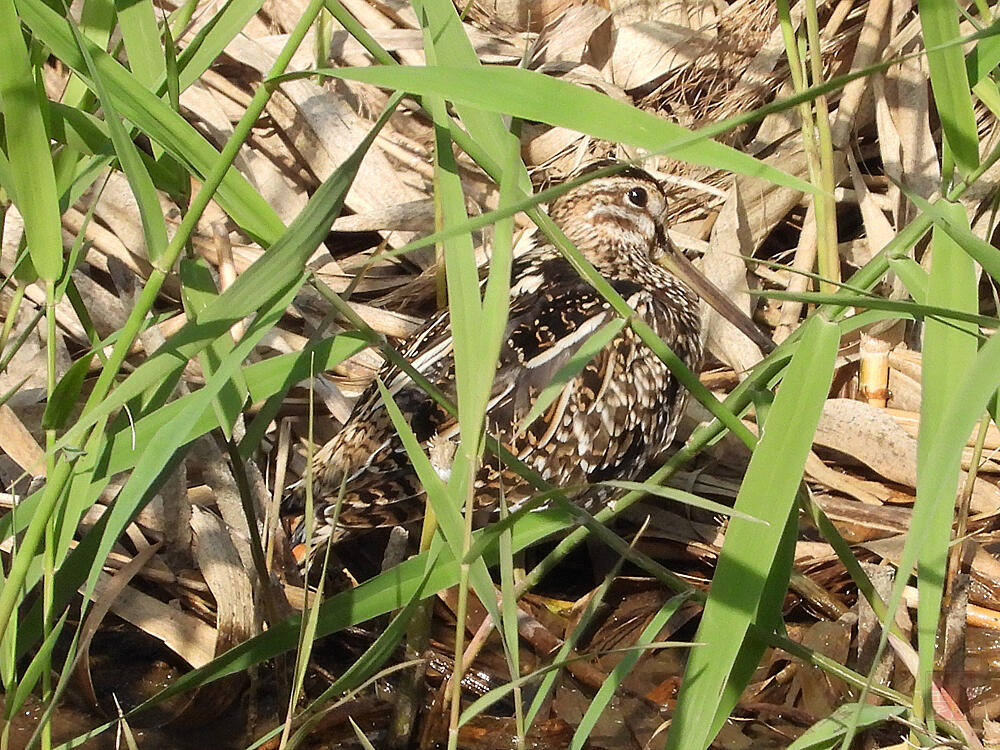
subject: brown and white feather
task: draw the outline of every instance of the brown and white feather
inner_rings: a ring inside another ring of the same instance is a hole
[[[647,473],[672,440],[688,396],[664,363],[627,326],[564,387],[545,411],[526,427],[522,423],[543,390],[589,337],[616,315],[609,304],[548,242],[536,241],[513,262],[509,316],[487,413],[487,430],[524,463],[556,486],[578,486],[610,479],[632,480]],[[697,296],[654,260],[665,248],[666,195],[661,185],[642,169],[627,167],[615,175],[595,178],[555,200],[548,211],[553,220],[635,311],[690,369],[698,371],[702,358]],[[424,493],[374,385],[362,397],[344,428],[315,454],[313,471],[321,540],[377,527],[403,524],[422,517]],[[446,457],[459,438],[456,420],[397,367],[387,365],[380,375],[422,445],[434,455]],[[441,311],[407,342],[401,354],[448,399],[455,399],[455,366],[448,311]],[[494,507],[501,491],[512,505],[531,497],[535,489],[513,472],[499,468],[495,458],[485,462],[476,479],[476,507]],[[591,505],[608,499],[607,488],[593,488],[580,492],[577,501]],[[329,512],[343,485],[345,492],[336,530],[330,527]],[[301,488],[291,494],[287,509],[301,509]],[[584,173],[608,164],[603,161],[584,168]]]

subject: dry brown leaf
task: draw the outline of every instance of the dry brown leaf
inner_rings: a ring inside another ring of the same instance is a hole
[[[174,470],[170,472],[159,491],[158,495],[161,500],[160,508],[163,525],[165,556],[173,562],[177,562],[189,557],[192,541],[191,521],[192,503],[187,490],[187,461],[180,461]]]
[[[888,176],[928,200],[934,195],[940,184],[940,171],[931,128],[928,95],[928,74],[918,59],[910,58],[889,70],[883,83],[875,78],[877,101],[877,122],[879,126],[879,143],[885,170]],[[896,187],[889,189],[897,206],[894,226],[905,226],[915,209],[903,197]]]
[[[2,404],[0,408],[0,450],[13,460],[27,473],[32,476],[44,476],[46,472],[44,453],[42,449],[14,411],[8,404]]]
[[[527,124],[522,131],[522,154],[526,162],[544,167],[556,174],[569,174],[581,164],[587,161],[589,157],[591,139],[567,128]]]
[[[66,334],[73,340],[82,345],[89,345],[90,341],[85,330],[68,299],[64,296],[55,306],[55,319],[60,332]],[[46,304],[46,294],[43,287],[40,283],[33,283],[25,286],[25,297],[31,304],[24,308],[25,312],[44,308]],[[65,341],[63,336],[56,336],[57,354],[57,367],[58,377],[63,374],[71,362],[65,347]],[[47,370],[47,365],[43,365],[41,370],[34,370],[43,379]],[[40,341],[44,335],[39,328]],[[17,357],[23,356],[19,351]]]
[[[710,51],[716,42],[714,30],[710,31],[689,28],[661,20],[642,21],[618,28],[614,35],[613,53],[602,69],[614,84],[627,91],[636,89],[645,90],[660,85],[672,72],[692,64],[696,59]]]
[[[191,518],[195,559],[216,601],[217,613],[218,641],[214,645],[215,653],[221,653],[255,635],[259,628],[252,588],[248,571],[233,545],[230,533],[221,518],[206,510],[194,505]]]
[[[463,23],[463,28],[467,35],[481,62],[487,64],[504,64],[517,63],[521,60],[527,46],[528,38],[521,35],[507,36],[499,36],[482,31]],[[423,33],[418,29],[384,28],[386,29],[370,29],[372,36],[386,51],[394,53],[407,53],[419,57],[422,65],[424,44]],[[354,65],[366,65],[371,63],[371,58],[367,50],[346,31],[335,31],[331,36],[331,58],[339,62]]]
[[[899,424],[883,411],[861,402],[848,399],[831,399],[826,402],[814,439],[816,445],[835,450],[842,454],[853,458],[882,476],[894,482],[912,487],[916,484],[916,442]]]
[[[73,670],[79,686],[83,689],[85,697],[92,706],[99,708],[99,703],[94,686],[90,666],[89,653],[91,642],[108,612],[113,608],[116,602],[132,579],[155,554],[158,545],[147,545],[139,550],[138,554],[113,575],[101,571],[92,596],[92,603],[80,628],[79,639]]]
[[[318,179],[324,179],[343,163],[369,131],[370,123],[359,116],[350,104],[348,96],[331,96],[329,91],[312,80],[287,80],[268,104],[268,111],[298,156],[308,160],[305,165]],[[345,205],[355,212],[364,212],[408,202],[426,199],[426,193],[407,183],[379,147],[369,150],[347,197]],[[227,54],[265,75],[273,60],[270,47],[283,40],[267,39],[267,45],[238,36],[227,48]],[[300,68],[310,63],[301,54],[295,58]],[[407,233],[399,233],[399,239],[404,242],[412,237]],[[334,85],[350,89],[350,85],[342,82]]]
[[[557,62],[586,63],[600,69],[604,65],[610,50],[613,24],[610,12],[597,5],[587,4],[570,8],[542,30],[528,54],[530,68],[537,68],[545,63]]]
[[[892,653],[883,651],[876,666],[874,662],[877,653],[881,630],[881,621],[865,598],[860,597],[857,606],[859,617],[856,641],[859,667],[866,674],[873,674],[873,682],[878,685],[889,686],[894,664]],[[893,567],[862,563],[862,566],[872,582],[878,596],[884,601],[890,597],[895,573]],[[902,604],[896,611],[896,623],[904,634],[910,630],[910,620],[905,608]],[[869,697],[869,703],[881,704],[881,699]]]
[[[851,67],[852,71],[865,69],[878,60],[888,40],[886,21],[892,4],[891,0],[870,0],[866,13],[864,24],[859,36]],[[856,131],[868,123],[859,121],[858,114],[862,98],[869,85],[870,76],[864,76],[848,83],[845,87],[839,102],[834,123],[831,128],[834,147],[843,149],[847,144],[847,139],[852,129]]]
[[[886,412],[859,401],[847,399],[832,399],[827,401],[815,437],[815,444],[838,452],[853,459],[891,481],[910,487],[916,487],[916,440],[895,420]],[[1000,509],[1000,491],[995,485],[978,478],[974,486],[972,508],[977,513],[989,513]]]
[[[920,354],[901,347],[897,347],[889,352],[889,395],[888,406],[894,409],[911,412],[919,412],[922,399],[920,364]]]
[[[130,269],[141,278],[148,278],[152,267],[146,258],[134,255],[119,237],[96,222],[91,221],[85,225],[85,214],[76,208],[69,208],[62,216],[64,242],[70,245],[81,232],[89,244],[85,257],[86,263],[108,274],[108,261],[113,257]],[[170,274],[164,281],[164,292],[175,297],[179,294],[179,282],[175,275]]]
[[[94,217],[107,227],[121,242],[128,251],[139,258],[148,261],[148,252],[142,223],[135,219],[139,214],[139,208],[132,189],[123,173],[117,171],[113,171],[108,174],[107,180],[100,192],[94,212]],[[165,216],[177,211],[177,207],[167,198],[162,193],[158,193],[160,208]]]
[[[280,139],[262,138],[256,134],[258,139],[253,148],[246,146],[240,149],[234,161],[234,165],[258,191],[268,204],[273,207],[285,224],[290,223],[300,212],[308,200],[308,195],[301,185],[296,184],[289,178],[288,171],[280,168],[280,158],[268,153],[266,145],[279,144],[283,152],[284,146]],[[185,90],[181,97],[181,103],[188,111],[190,116],[196,117],[212,142],[221,147],[231,136],[232,126],[230,116],[220,102],[221,96],[212,89],[197,84]],[[204,235],[211,234],[205,229],[214,221],[212,216],[203,216],[199,222],[200,231]]]
[[[810,452],[806,462],[805,472],[807,476],[830,489],[870,505],[880,505],[890,499],[893,493],[883,486],[875,482],[860,479],[826,465],[814,452]]]
[[[11,332],[11,342],[25,335],[25,329],[33,323],[33,328],[28,332],[20,348],[3,370],[0,370],[0,394],[12,393],[6,403],[16,409],[46,402],[47,395],[47,371],[48,365],[45,341],[45,320],[36,319],[38,311],[44,308],[44,291],[35,284],[30,284],[25,291],[26,301],[22,301],[18,317]],[[56,336],[56,368],[57,378],[63,375],[71,363],[63,336]],[[72,316],[68,323],[75,324],[74,333],[77,327],[82,335],[82,330],[72,310],[61,304],[56,309],[57,323],[67,316]]]
[[[872,543],[871,540],[883,541],[887,535],[901,535],[908,530],[912,515],[911,507],[891,505],[871,505],[833,495],[816,494],[815,501],[831,520],[835,522],[845,538],[858,543]]]
[[[807,711],[814,716],[828,716],[841,702],[847,686],[820,667],[804,664],[796,672],[789,690],[789,700],[795,700],[794,705]],[[802,640],[802,645],[833,659],[838,663],[846,663],[850,648],[853,616],[833,621],[820,621],[808,627]]]
[[[160,640],[169,648],[193,667],[197,668],[206,665],[216,654],[216,629],[197,618],[130,587],[126,587],[115,599],[110,609],[113,613]],[[98,597],[110,581],[111,577],[103,574],[96,590]]]
[[[368,212],[342,216],[335,220],[332,228],[336,231],[355,232],[383,230],[402,230],[415,232],[428,233],[434,230],[434,201],[427,198],[415,201],[380,207]]]
[[[800,294],[808,290],[813,281],[805,274],[811,272],[815,264],[817,244],[817,231],[815,201],[809,200],[798,242],[794,252],[792,267],[794,272],[789,274],[786,290],[791,293]],[[779,343],[785,341],[798,326],[802,314],[803,302],[793,299],[787,299],[782,301],[774,338]]]
[[[228,528],[232,530],[230,544],[219,550],[221,556],[229,549],[235,549],[240,561],[241,569],[246,571],[253,570],[253,559],[250,547],[250,534],[248,522],[240,492],[226,458],[219,447],[211,436],[203,436],[196,441],[196,459],[205,482],[212,489],[218,509]],[[215,531],[205,526],[208,522],[201,518],[192,520],[197,535],[199,529]]]
[[[754,250],[741,195],[739,183],[735,183],[713,229],[709,246],[701,265],[704,274],[719,290],[749,316],[752,312],[753,301],[748,290],[745,257],[751,256]],[[722,361],[731,367],[739,374],[747,372],[763,358],[760,348],[720,314],[703,303],[702,314],[704,336],[707,348]]]
[[[917,436],[919,429],[920,415],[919,411],[913,411],[891,408],[885,410],[890,415],[913,437]],[[1000,432],[995,425],[991,423],[988,428],[984,444],[985,451],[994,451],[1000,448]],[[979,429],[978,425],[967,442],[967,447],[974,446]]]
[[[561,15],[577,6],[584,5],[586,0],[475,0],[469,5],[470,16],[486,27],[497,29],[508,29],[518,31],[539,31],[556,21]],[[596,5],[604,9],[608,8],[607,0],[597,0]]]
[[[128,311],[120,298],[98,283],[86,273],[74,272],[73,281],[88,312],[98,336],[104,338],[121,329],[128,317]]]
[[[779,223],[785,219],[791,209],[800,203],[803,195],[800,191],[778,187],[768,181],[750,177],[738,177],[740,192],[746,214],[746,221],[751,233],[751,245],[756,249]],[[804,153],[797,145],[794,151],[784,150],[763,160],[790,174],[807,179],[808,171]]]
[[[865,240],[868,250],[867,255],[857,258],[858,265],[866,263],[887,245],[896,235],[896,231],[874,199],[864,182],[852,151],[846,150],[847,158],[855,195],[861,213],[865,228]]]

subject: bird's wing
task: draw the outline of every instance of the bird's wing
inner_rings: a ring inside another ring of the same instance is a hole
[[[318,495],[336,497],[342,484],[353,491],[359,482],[380,481],[387,476],[395,476],[402,464],[409,465],[399,455],[402,447],[376,384],[372,383],[361,396],[343,429],[313,455],[314,484]],[[407,343],[401,354],[417,371],[440,390],[449,400],[454,400],[454,358],[452,352],[449,316],[446,309],[431,318]],[[407,373],[392,363],[386,363],[379,373],[379,379],[384,383],[420,442],[425,442],[452,419],[449,413],[412,380]],[[390,481],[384,493],[390,498],[395,494]],[[363,506],[370,496],[366,494],[357,501]]]
[[[658,422],[643,423],[640,413],[650,413],[650,406],[674,401],[679,386],[667,368],[627,326],[585,364],[576,363],[576,372],[566,379],[557,376],[591,336],[616,317],[611,307],[597,291],[582,282],[548,294],[542,289],[533,304],[518,315],[513,314],[502,362],[512,366],[499,369],[489,413],[489,430],[517,457],[550,482],[559,486],[583,484],[613,477],[632,479],[651,453],[655,453],[672,438],[676,415]],[[649,310],[656,306],[652,295],[632,282],[618,281],[611,283],[633,308]],[[562,381],[542,413],[525,423],[542,391],[556,379]],[[516,481],[504,490],[515,502],[532,493]],[[500,470],[484,483],[484,491],[501,479],[511,473]],[[657,332],[669,336],[666,329]]]
[[[612,475],[621,462],[635,461],[648,439],[639,426],[629,425],[631,365],[641,344],[627,327],[577,374],[564,383],[544,412],[527,426],[522,423],[538,397],[588,338],[616,316],[605,299],[561,259],[538,271],[536,285],[530,274],[521,274],[512,294],[509,316],[488,407],[488,430],[522,460],[551,481],[561,484],[583,482]],[[363,396],[344,429],[315,455],[314,471],[317,501],[331,503],[345,486],[340,525],[359,527],[390,524],[419,517],[423,494],[377,389],[373,385]],[[379,375],[425,449],[432,439],[458,440],[458,421],[396,366],[387,365]],[[410,340],[401,354],[448,399],[455,401],[454,357],[448,312],[444,310]],[[479,476],[480,505],[489,505],[499,488],[489,484],[506,483],[504,490],[513,501],[532,495],[531,487],[492,460]],[[616,281],[611,284],[632,305],[649,295],[633,282]]]

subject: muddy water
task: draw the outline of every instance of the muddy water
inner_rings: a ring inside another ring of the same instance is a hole
[[[168,686],[187,670],[159,641],[131,628],[113,625],[95,636],[90,650],[89,673],[93,688],[92,696],[79,672],[70,683],[64,698],[52,714],[50,724],[54,745],[83,737],[122,713],[129,711]],[[130,730],[140,749],[151,750],[224,750],[243,748],[250,742],[244,700],[237,700],[226,710],[213,713],[210,721],[196,723],[176,718],[188,701],[184,699],[136,715],[76,746],[92,750],[115,750],[126,745],[120,733]],[[10,727],[10,748],[20,750],[30,743],[46,707],[33,695],[12,719]]]

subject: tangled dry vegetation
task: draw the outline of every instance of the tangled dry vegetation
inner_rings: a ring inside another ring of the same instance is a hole
[[[237,471],[216,438],[198,438],[113,550],[83,626],[90,649],[75,668],[84,699],[108,712],[108,684],[124,678],[107,652],[141,632],[164,645],[159,660],[195,669],[301,606],[305,597],[274,509],[283,487],[302,474],[310,404],[315,400],[315,443],[335,433],[383,360],[375,348],[361,350],[321,377],[299,383],[285,397],[252,459]],[[463,26],[481,61],[526,67],[596,90],[694,129],[794,94],[775,6],[767,0],[576,3],[562,0],[489,4],[477,0],[463,10]],[[393,341],[411,334],[441,302],[433,248],[389,258],[384,253],[435,230],[431,124],[419,107],[407,99],[374,141],[327,241],[308,261],[317,284],[307,284],[248,359],[258,363],[349,327],[318,290],[322,284],[343,297],[369,327]],[[884,598],[888,597],[915,496],[920,398],[920,327],[891,318],[842,339],[834,382],[805,470],[812,496],[849,542]],[[816,212],[809,195],[758,180],[654,156],[643,162],[672,185],[671,239],[766,335],[780,344],[801,324],[809,305],[768,297],[768,290],[807,291],[815,264]],[[930,199],[941,184],[938,123],[923,57],[913,56],[829,94],[837,206],[837,243],[843,279],[868,261],[915,216],[909,193]],[[358,146],[389,96],[370,84],[313,77],[282,81],[234,163],[287,224],[298,215],[315,189]],[[941,669],[959,677],[943,682],[956,702],[949,716],[972,746],[991,737],[998,699],[989,678],[963,684],[961,675],[988,674],[1000,648],[1000,570],[989,546],[997,510],[1000,435],[992,425],[966,452],[968,508],[941,641]],[[121,329],[151,268],[134,198],[123,173],[111,170],[62,215],[65,241],[86,240],[86,254],[73,276],[80,298],[59,303],[56,362],[60,376],[92,345],[90,327],[101,340]],[[905,693],[912,664],[905,642],[872,664],[879,627],[831,546],[803,522],[784,611],[788,637]],[[1,290],[9,335],[0,393],[16,390],[0,408],[0,473],[11,504],[45,476],[41,417],[45,404],[46,344],[41,286],[8,284]],[[565,747],[590,700],[623,655],[606,651],[631,644],[661,608],[669,593],[635,569],[605,590],[603,608],[576,650],[604,655],[573,663],[530,739],[531,747]],[[854,687],[777,649],[769,652],[716,744],[732,748],[783,746],[856,694]],[[304,7],[304,2],[266,2],[207,71],[179,96],[183,116],[219,148],[225,143]],[[820,5],[824,75],[832,78],[920,48],[919,23],[911,0],[841,0]],[[684,662],[676,650],[644,655],[592,732],[589,747],[636,748],[657,745]],[[648,520],[636,548],[706,589],[726,523],[652,499],[627,511],[621,533]],[[590,596],[588,561],[579,559],[521,602],[524,672],[538,668],[573,629]],[[644,154],[560,128],[526,121],[522,128],[522,156],[538,186],[553,184],[593,156],[640,157]],[[221,291],[265,253],[213,202],[199,223],[191,249]],[[805,180],[810,178],[797,108],[728,130],[721,140]],[[410,5],[392,0],[343,0],[344,7],[402,64],[423,65],[423,33]],[[710,362],[701,381],[724,396],[767,352],[706,305]],[[746,469],[749,451],[735,439],[723,439],[672,481],[702,496],[731,502]],[[312,30],[293,61],[293,70],[310,69],[319,53],[327,67],[372,65],[371,55],[328,17]],[[193,302],[181,303],[182,278],[168,276],[157,303],[157,322],[143,333],[128,362],[133,368],[182,326]],[[190,725],[209,720],[243,693],[230,678],[201,688],[196,700],[175,704],[156,721]],[[353,718],[368,732],[387,721],[390,699],[368,693],[330,715],[315,733],[330,744]],[[268,566],[284,584],[261,596],[238,485],[245,480],[260,513]],[[316,694],[327,672],[348,665],[379,626],[369,624],[318,653],[307,687]],[[513,723],[501,713],[477,717],[463,729],[462,747],[509,747]],[[496,207],[495,185],[470,159],[458,154],[470,215]],[[454,589],[437,597],[431,670],[447,673]],[[991,195],[972,189],[961,199],[977,236],[992,241]],[[433,747],[447,728],[436,676],[423,717],[421,747]],[[659,641],[690,638],[699,609],[687,603],[654,636]],[[21,235],[18,215],[11,209],[4,224],[3,274],[9,278]],[[474,673],[502,682],[506,667],[488,646]],[[276,707],[271,688],[259,688],[250,702],[264,726]],[[124,476],[107,487],[82,522],[89,529],[105,512]],[[212,3],[201,3],[177,43],[182,49],[214,11]],[[67,70],[53,63],[44,82],[54,101],[67,86]],[[201,388],[204,360],[189,362],[179,392]],[[984,110],[979,123],[984,152],[995,146],[996,122]],[[172,230],[185,209],[163,191],[159,199]],[[865,747],[886,747],[901,742],[901,729],[867,737]],[[983,281],[981,313],[996,315],[994,285]],[[900,299],[905,289],[889,280],[877,292],[887,299]],[[908,632],[915,589],[897,617]],[[485,615],[473,611],[467,629],[474,634]],[[485,262],[489,229],[476,237]],[[257,403],[244,416],[249,424],[262,408]],[[694,405],[691,424],[706,418]]]

